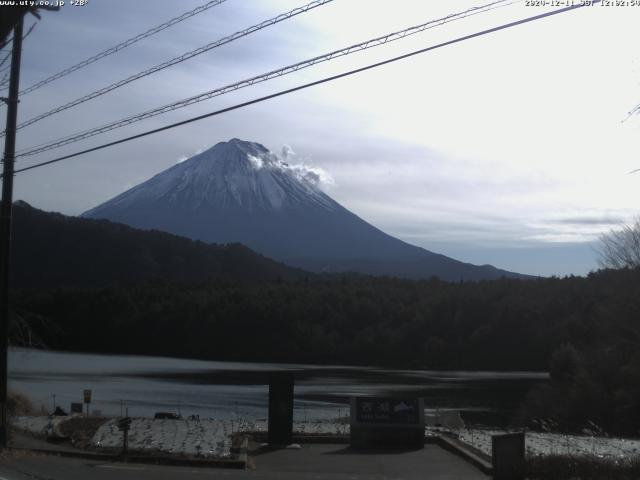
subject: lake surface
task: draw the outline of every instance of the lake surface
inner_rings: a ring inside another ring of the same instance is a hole
[[[367,367],[250,363],[206,361],[157,357],[84,354],[24,349],[9,349],[9,389],[27,394],[37,404],[51,411],[54,401],[68,411],[71,402],[82,402],[84,388],[92,390],[91,411],[99,410],[104,415],[119,415],[127,409],[130,416],[151,416],[158,411],[171,411],[185,415],[198,414],[202,418],[233,418],[264,419],[267,415],[268,391],[267,386],[269,371],[294,371],[296,380],[295,388],[294,417],[295,421],[314,421],[348,415],[348,397],[362,395],[406,394],[424,397],[426,410],[459,410],[467,423],[500,426],[506,425],[526,393],[535,384],[548,381],[547,372],[485,372],[413,370],[396,370]]]

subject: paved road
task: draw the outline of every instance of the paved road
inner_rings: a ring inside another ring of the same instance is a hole
[[[8,457],[0,458],[0,480],[109,480],[113,479],[132,480],[167,480],[176,479],[199,480],[208,478],[217,479],[254,479],[258,480],[295,479],[308,480],[312,479],[349,480],[371,479],[378,480],[414,480],[488,480],[486,476],[463,460],[435,445],[426,445],[423,450],[397,453],[371,452],[353,452],[344,445],[304,445],[298,450],[292,449],[280,450],[264,453],[251,457],[255,469],[244,471],[236,470],[162,466],[100,462],[70,458],[35,455],[27,453],[11,453]]]
[[[66,452],[73,452],[82,453],[82,451],[65,443],[53,443],[37,437],[16,431],[11,432],[10,443],[10,447],[25,449],[44,450]]]

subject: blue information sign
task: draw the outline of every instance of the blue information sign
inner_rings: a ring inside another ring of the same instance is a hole
[[[420,424],[419,399],[385,398],[378,398],[364,397],[362,398],[356,398],[356,419],[358,423],[397,424]]]

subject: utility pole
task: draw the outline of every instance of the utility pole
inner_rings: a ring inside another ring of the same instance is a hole
[[[8,98],[3,99],[7,104],[7,112],[5,145],[3,161],[2,196],[0,207],[0,450],[7,449],[8,443],[7,387],[8,373],[8,352],[9,310],[9,274],[13,186],[17,116],[20,68],[23,31],[23,23],[24,13],[18,19],[14,27],[13,44]]]

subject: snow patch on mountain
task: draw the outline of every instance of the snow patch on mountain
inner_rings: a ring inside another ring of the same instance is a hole
[[[335,209],[335,203],[324,194],[321,187],[333,183],[332,177],[320,168],[308,166],[302,163],[292,164],[286,161],[295,155],[291,149],[285,149],[281,155],[276,154],[257,143],[233,139],[228,142],[222,142],[185,160],[180,159],[179,163],[85,214],[85,216],[96,216],[106,208],[126,208],[147,201],[163,199],[170,205],[188,207],[187,209],[218,208],[227,205],[235,205],[249,211],[295,209],[310,204],[329,210]]]

